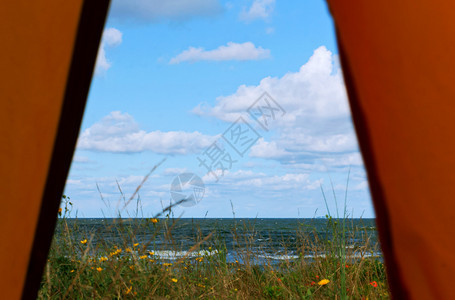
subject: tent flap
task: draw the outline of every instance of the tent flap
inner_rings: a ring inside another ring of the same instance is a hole
[[[329,1],[329,7],[334,18],[353,118],[365,162],[376,212],[381,244],[387,265],[389,282],[393,296],[398,299],[455,299],[455,290],[450,286],[455,268],[455,258],[452,251],[455,247],[455,211],[452,198],[455,193],[454,177],[452,173],[455,168],[455,142],[453,138],[455,109],[455,78],[453,54],[455,50],[455,2],[409,1],[390,2],[378,1]]]
[[[2,22],[2,46],[0,50],[0,63],[1,69],[0,92],[2,103],[0,114],[0,182],[4,185],[2,207],[0,214],[0,228],[2,244],[0,248],[0,287],[3,299],[35,299],[41,279],[57,217],[57,213],[76,142],[109,2],[108,0],[87,1],[79,0],[61,1],[53,0],[21,1],[5,1],[0,4],[0,18]]]

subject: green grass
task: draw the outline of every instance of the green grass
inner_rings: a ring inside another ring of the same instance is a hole
[[[220,251],[215,255],[203,255],[199,257],[185,257],[171,262],[157,258],[153,253],[149,253],[146,249],[155,249],[155,243],[159,236],[166,241],[162,249],[182,250],[172,238],[172,234],[179,220],[168,217],[160,219],[158,223],[151,222],[154,219],[118,219],[113,226],[122,234],[122,242],[116,246],[104,241],[91,243],[96,233],[80,232],[77,220],[69,221],[71,202],[66,198],[66,206],[60,218],[48,258],[39,293],[39,299],[100,299],[156,298],[187,299],[197,298],[220,299],[338,299],[345,297],[349,299],[380,299],[389,298],[384,263],[373,258],[350,259],[354,249],[344,247],[351,233],[357,230],[346,217],[340,219],[326,218],[327,230],[330,234],[325,238],[320,238],[315,231],[309,236],[307,229],[311,224],[302,224],[302,230],[296,231],[296,237],[301,245],[301,258],[276,264],[266,261],[260,265],[254,263],[257,259],[257,252],[253,251],[254,239],[246,238],[244,232],[254,234],[254,228],[251,224],[239,223],[232,228],[232,240],[241,239],[247,251],[238,253],[237,262],[230,263],[226,261],[226,241],[219,239],[215,231],[205,236],[200,233],[198,239],[190,249],[182,249],[192,252],[204,249],[208,251],[216,248]],[[357,253],[366,254],[378,245],[372,245],[368,239],[368,232],[364,228],[365,244],[356,249]],[[145,228],[152,234],[150,240],[141,244],[137,243],[136,232]],[[309,249],[314,253],[326,253],[311,260],[303,257]],[[324,279],[330,280],[325,286],[317,283]]]

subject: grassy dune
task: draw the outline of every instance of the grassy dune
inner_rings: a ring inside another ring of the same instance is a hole
[[[345,232],[354,232],[356,228],[349,228],[349,220],[337,220],[327,217],[327,229],[330,233],[329,238],[320,239],[315,231],[310,239],[307,229],[295,233],[300,245],[300,258],[279,263],[261,259],[253,249],[254,243],[247,233],[254,234],[254,229],[247,224],[237,224],[232,227],[232,238],[244,244],[243,251],[235,251],[235,261],[228,262],[226,258],[226,241],[218,238],[216,231],[206,236],[200,234],[191,249],[181,249],[171,236],[179,219],[168,218],[133,219],[127,220],[119,218],[112,226],[122,235],[122,242],[114,245],[97,237],[95,232],[80,232],[77,220],[69,220],[68,199],[67,207],[60,217],[39,292],[39,299],[92,299],[164,298],[179,299],[201,298],[218,299],[334,299],[340,298],[357,299],[383,299],[389,297],[384,264],[380,260],[366,256],[378,245],[371,245],[367,237],[368,233],[365,229],[365,245],[353,249],[344,247],[349,238]],[[176,251],[187,250],[178,259],[168,260],[149,249],[172,249]],[[138,244],[136,236],[139,229],[152,232],[150,240]],[[319,254],[312,258],[304,257],[308,252]],[[166,242],[158,247],[155,243],[159,239]],[[357,258],[351,258],[355,251]]]

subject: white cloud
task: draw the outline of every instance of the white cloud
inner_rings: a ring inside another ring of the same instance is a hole
[[[75,155],[73,159],[73,162],[82,163],[88,163],[93,162],[87,157],[83,156]]]
[[[112,152],[137,152],[150,151],[162,154],[179,154],[198,153],[210,145],[216,138],[204,135],[196,131],[194,132],[172,131],[166,132],[156,131],[148,132],[141,130],[130,114],[114,111],[100,121],[89,128],[83,131],[78,140],[78,149]]]
[[[116,47],[122,43],[122,33],[118,29],[112,28],[108,28],[104,30],[99,49],[96,62],[95,70],[95,74],[98,75],[104,74],[111,66],[111,62],[107,60],[106,53],[106,47]]]
[[[275,141],[269,142],[265,142],[264,138],[260,138],[256,144],[251,148],[250,157],[269,158],[279,158],[290,155],[286,150],[282,149],[280,149]]]
[[[82,181],[81,180],[67,179],[66,184],[69,185],[81,185]]]
[[[212,16],[218,14],[222,11],[222,7],[218,0],[168,0],[164,1],[160,0],[113,0],[110,14],[115,18],[124,19],[129,19],[135,21],[140,21],[157,22],[167,20],[171,20],[180,21],[189,19],[193,17],[204,16]]]
[[[285,148],[301,151],[330,152],[336,152],[351,151],[357,148],[357,141],[353,131],[343,132],[338,133],[334,130],[331,131],[333,132],[321,133],[314,132],[313,128],[285,128],[281,134],[281,140],[280,145]]]
[[[265,32],[268,34],[273,34],[275,32],[275,28],[271,27],[267,27],[269,28],[266,28]]]
[[[334,68],[332,53],[323,46],[315,50],[310,59],[296,72],[289,72],[280,78],[274,77],[267,77],[261,80],[258,86],[251,86],[241,85],[233,95],[218,97],[214,108],[202,103],[193,110],[197,115],[209,115],[228,122],[232,122],[245,113],[251,104],[266,91],[287,111],[286,115],[275,122],[281,125],[295,125],[297,121],[305,121],[301,119],[320,122],[322,118],[324,123],[319,125],[327,125],[325,119],[349,118],[349,108],[341,71]]]
[[[257,19],[263,19],[265,20],[269,18],[273,11],[275,6],[275,0],[254,0],[251,6],[248,10],[244,9],[243,10],[240,14],[239,16],[241,20],[248,22]]]
[[[179,174],[190,172],[188,169],[184,168],[168,168],[164,170],[163,174],[166,175],[181,175]]]
[[[338,155],[336,155],[332,154],[331,157],[325,157],[320,160],[327,166],[333,166],[337,167],[346,166],[363,166],[363,160],[361,155],[360,152],[353,152],[351,153],[345,153]]]
[[[217,98],[214,106],[202,103],[192,110],[197,115],[211,116],[227,122],[233,122],[241,116],[247,119],[254,125],[255,121],[251,119],[246,111],[254,103],[256,99],[266,91],[287,113],[270,121],[270,128],[277,134],[269,141],[262,139],[251,148],[250,157],[256,157],[280,160],[282,163],[307,164],[314,163],[327,156],[343,152],[342,160],[336,163],[332,161],[325,161],[325,163],[338,166],[337,163],[360,165],[361,161],[356,138],[350,117],[348,102],[341,71],[337,66],[336,57],[323,46],[315,50],[310,59],[296,72],[290,72],[280,78],[272,77],[266,77],[256,86],[241,85],[234,94]]]
[[[368,181],[366,180],[363,181],[357,184],[353,187],[353,190],[368,190],[369,188]]]
[[[106,28],[103,33],[102,40],[105,44],[111,47],[117,46],[121,44],[122,40],[122,34],[118,29],[114,28]]]
[[[252,187],[259,188],[262,190],[276,191],[291,190],[295,189],[300,190],[312,190],[318,188],[323,179],[311,180],[308,173],[289,173],[282,175],[276,175],[270,176],[264,173],[256,173],[249,170],[239,170],[232,172],[226,170],[223,175],[221,170],[218,170],[215,172],[219,179],[218,183],[215,176],[209,173],[203,176],[202,179],[206,184],[215,183],[223,187],[223,189],[233,189],[237,190],[246,188],[251,189]]]
[[[213,50],[204,50],[204,48],[197,48],[191,47],[170,60],[170,64],[177,64],[186,61],[194,62],[197,61],[215,61],[238,60],[242,61],[249,60],[256,60],[270,58],[270,50],[257,47],[251,42],[240,43],[228,42],[226,46],[221,46]]]

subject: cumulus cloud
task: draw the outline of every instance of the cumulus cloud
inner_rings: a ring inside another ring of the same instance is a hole
[[[230,189],[249,189],[252,187],[276,191],[291,190],[295,189],[300,190],[312,190],[318,188],[323,179],[311,180],[308,173],[289,173],[282,175],[275,175],[271,176],[261,172],[260,173],[256,173],[250,170],[239,170],[232,172],[226,170],[222,176],[221,170],[216,170],[217,175],[222,180],[216,181],[216,177],[209,173],[203,176],[202,179],[206,184],[216,183]]]
[[[96,62],[95,70],[95,74],[98,75],[104,74],[111,66],[111,62],[107,59],[106,54],[106,48],[111,47],[116,47],[122,43],[122,33],[118,29],[114,28],[108,28],[104,30],[99,49]]]
[[[280,158],[291,155],[292,154],[283,149],[279,148],[279,147],[275,141],[269,142],[265,141],[264,138],[260,138],[256,144],[251,148],[250,157],[271,158]]]
[[[343,154],[342,163],[360,165],[361,161],[356,138],[350,117],[348,102],[341,71],[336,61],[337,57],[323,46],[315,50],[310,59],[296,72],[290,72],[280,78],[272,77],[266,77],[256,86],[241,85],[234,94],[217,98],[214,106],[202,103],[193,109],[193,113],[204,116],[211,116],[227,122],[233,122],[241,116],[255,124],[255,120],[249,117],[247,110],[264,91],[269,93],[273,98],[286,112],[270,122],[271,129],[277,133],[270,142],[262,139],[251,148],[250,157],[255,157],[280,160],[284,163],[312,163],[322,160],[326,155]]]
[[[269,18],[273,11],[275,6],[275,0],[254,0],[250,8],[248,9],[243,9],[239,16],[241,20],[248,22],[249,22],[256,19],[263,19],[265,20]]]
[[[228,42],[226,46],[221,46],[213,50],[206,50],[203,48],[199,48],[191,47],[170,60],[169,64],[176,64],[187,61],[193,62],[200,61],[216,61],[237,60],[241,61],[250,60],[256,60],[265,59],[270,57],[270,50],[257,47],[251,42],[240,43]]]
[[[148,132],[141,130],[131,115],[117,111],[114,111],[100,121],[83,131],[78,140],[78,149],[111,152],[121,152],[125,153],[149,151],[161,154],[179,154],[198,153],[210,145],[215,139],[215,137],[207,136],[197,132],[171,131],[167,132],[157,131]]]
[[[168,0],[164,1],[160,0],[113,0],[110,13],[114,18],[125,19],[129,19],[134,21],[157,22],[166,20],[183,21],[195,17],[213,16],[222,12],[222,7],[218,0]]]
[[[349,117],[349,109],[344,85],[340,69],[334,69],[334,63],[332,53],[323,46],[315,50],[310,59],[296,72],[289,72],[280,78],[274,77],[267,77],[261,80],[257,86],[251,86],[241,85],[234,94],[217,97],[215,107],[202,103],[192,111],[199,115],[209,115],[228,122],[235,121],[239,116],[243,115],[253,102],[266,91],[287,111],[285,117],[275,120],[282,125],[294,125],[299,118],[314,122],[323,120],[324,124],[327,118],[334,119],[338,117]]]

